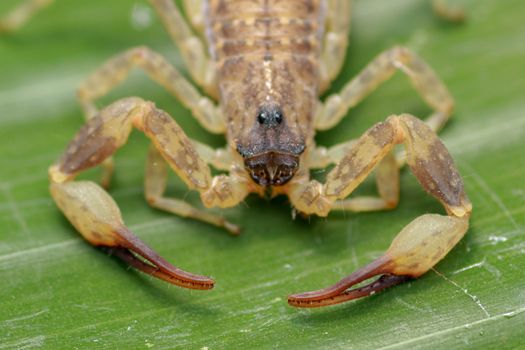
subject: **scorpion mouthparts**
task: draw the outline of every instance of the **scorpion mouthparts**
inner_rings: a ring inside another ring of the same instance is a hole
[[[299,164],[299,157],[294,155],[272,151],[264,153],[245,159],[245,166],[254,181],[261,186],[280,186],[285,184],[294,176]]]

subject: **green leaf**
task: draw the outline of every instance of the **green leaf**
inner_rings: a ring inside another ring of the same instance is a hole
[[[463,175],[474,210],[469,233],[447,257],[422,278],[361,300],[318,310],[297,310],[286,305],[287,294],[325,287],[377,257],[406,223],[426,212],[444,212],[440,205],[423,192],[409,170],[402,173],[401,204],[394,211],[363,214],[331,214],[327,219],[292,220],[288,201],[278,198],[269,202],[253,196],[243,205],[222,213],[245,229],[240,237],[232,238],[217,228],[149,208],[142,197],[142,182],[147,140],[137,132],[116,156],[116,174],[111,193],[119,204],[129,227],[168,260],[189,271],[213,276],[218,281],[215,290],[202,292],[180,289],[126,268],[124,264],[86,243],[61,215],[48,194],[47,167],[56,160],[84,120],[75,99],[75,86],[110,56],[137,45],[150,45],[182,68],[181,59],[157,19],[143,2],[125,0],[61,1],[41,12],[19,32],[0,39],[0,349],[149,348],[231,349],[236,348],[429,348],[433,349],[478,348],[517,348],[525,346],[525,182],[525,78],[525,2],[518,0],[465,1],[469,20],[463,25],[452,25],[433,17],[428,0],[361,0],[355,2],[352,38],[344,70],[332,86],[335,92],[379,52],[397,44],[409,46],[427,60],[444,80],[457,100],[457,112],[441,134]],[[390,114],[404,112],[425,116],[429,111],[400,73],[352,111],[336,129],[319,134],[318,143],[328,145],[355,137]],[[131,94],[150,99],[177,119],[189,135],[217,147],[225,140],[205,133],[179,103],[138,72],[100,104]],[[189,193],[173,176],[169,190],[197,203],[199,197]],[[132,20],[132,13],[151,16],[151,24],[141,27]],[[2,2],[2,12],[15,1]],[[97,171],[86,176],[97,178]]]

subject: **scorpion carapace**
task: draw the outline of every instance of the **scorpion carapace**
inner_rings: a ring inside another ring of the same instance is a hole
[[[210,1],[208,9],[208,37],[211,53],[217,63],[218,83],[221,103],[224,107],[224,113],[228,121],[228,139],[234,140],[236,149],[243,156],[245,166],[255,183],[262,186],[280,186],[286,184],[294,175],[299,167],[300,157],[313,136],[313,119],[320,80],[319,61],[324,24],[325,1],[292,0],[288,1]]]
[[[380,54],[340,91],[320,101],[319,97],[341,69],[346,53],[350,23],[350,0],[184,0],[185,10],[193,25],[192,29],[172,0],[150,0],[180,50],[190,76],[210,97],[203,96],[186,78],[161,55],[146,47],[133,48],[111,59],[80,86],[78,96],[88,120],[59,161],[49,169],[52,196],[67,218],[90,243],[104,247],[138,269],[169,282],[186,288],[209,289],[213,287],[213,279],[184,272],[166,262],[126,228],[116,204],[103,188],[108,186],[113,167],[111,155],[124,145],[133,127],[152,140],[146,167],[145,198],[156,208],[216,225],[237,235],[239,228],[222,217],[165,194],[169,166],[189,188],[198,191],[204,206],[226,208],[240,204],[249,193],[287,195],[296,212],[326,216],[332,210],[371,211],[393,209],[399,201],[399,169],[407,164],[424,189],[445,207],[447,215],[425,214],[412,221],[398,234],[387,251],[379,258],[327,289],[289,296],[288,303],[293,306],[310,307],[329,305],[371,294],[427,272],[451,250],[467,231],[472,207],[464,190],[463,182],[448,151],[435,134],[452,114],[454,102],[447,89],[430,67],[412,51],[403,47],[394,47]],[[355,106],[397,71],[404,72],[433,113],[424,121],[407,114],[393,115],[369,129],[359,138],[328,148],[316,146],[314,132],[333,127]],[[189,138],[172,117],[152,103],[136,97],[121,99],[99,111],[94,102],[111,91],[134,67],[138,67],[176,96],[205,129],[226,135],[227,147],[216,150]],[[104,166],[102,187],[90,181],[74,181],[79,172],[98,165]],[[349,196],[374,171],[378,192],[376,196]],[[334,165],[323,183],[310,178],[309,170]],[[374,283],[355,289],[355,285],[376,276]],[[213,177],[210,165],[225,173]],[[404,145],[406,153],[396,153],[395,145]],[[204,46],[202,37],[207,37],[208,51]]]

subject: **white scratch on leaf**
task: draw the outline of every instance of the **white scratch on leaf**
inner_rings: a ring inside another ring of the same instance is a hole
[[[21,316],[9,319],[2,322],[4,324],[8,324],[15,323],[21,321],[23,321],[34,318],[40,315],[47,313],[49,310],[50,309],[46,308],[42,310],[31,314]]]
[[[403,341],[393,344],[388,345],[377,349],[380,350],[386,350],[390,349],[401,348],[405,349],[409,345],[414,343],[418,343],[434,337],[442,336],[455,331],[460,331],[466,328],[471,328],[478,325],[487,323],[488,322],[511,318],[524,312],[525,312],[525,307],[523,307],[513,311],[500,314],[485,318],[469,323],[445,329],[436,332],[430,333],[414,338]]]
[[[259,314],[260,312],[269,310],[271,308],[271,304],[270,306],[262,306],[250,309],[242,310],[235,312],[230,312],[230,315],[235,316],[244,315],[255,314]]]
[[[0,256],[0,262],[18,259],[18,258],[22,258],[28,255],[39,254],[49,251],[62,248],[67,247],[71,245],[79,243],[81,241],[74,239],[69,240],[57,243],[45,245],[40,247],[33,248],[12,253]]]
[[[405,301],[401,298],[400,297],[396,297],[395,299],[398,303],[411,310],[414,311],[421,313],[429,313],[432,311],[430,307],[422,308],[417,306],[412,303],[409,303]]]
[[[506,242],[508,239],[508,237],[502,236],[490,235],[489,237],[489,241],[491,241],[492,245],[495,245],[502,242]]]
[[[467,289],[462,287],[457,283],[444,275],[435,269],[433,268],[431,269],[439,276],[443,278],[443,279],[462,291],[465,294],[474,301],[477,306],[484,312],[487,317],[491,317],[490,313],[487,310],[481,302],[478,297],[470,293]]]
[[[53,252],[57,252],[72,245],[85,243],[80,239],[70,239],[61,242],[43,245],[43,246],[32,248],[24,250],[18,251],[0,256],[0,263],[9,261],[14,260],[18,260],[27,261],[26,257],[32,255]],[[143,231],[147,229],[151,229],[158,226],[171,222],[173,222],[171,218],[163,218],[145,223],[130,225],[129,228],[134,231]],[[140,233],[143,236],[147,236],[148,231]],[[59,254],[63,254],[61,251]]]
[[[42,335],[38,336],[37,336],[29,338],[23,339],[13,342],[0,344],[0,349],[15,349],[20,350],[33,348],[38,347],[42,347],[44,344],[46,337]]]
[[[486,258],[485,257],[482,261],[469,265],[452,272],[451,274],[454,275],[467,271],[474,268],[483,268],[487,270],[490,273],[498,280],[501,276],[501,271],[491,264],[487,262]]]
[[[485,263],[485,258],[483,261],[469,265],[467,266],[452,272],[451,274],[453,275],[458,274],[460,273],[471,269],[474,268],[482,267]]]

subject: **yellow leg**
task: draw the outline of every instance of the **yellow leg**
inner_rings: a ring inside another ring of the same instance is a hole
[[[448,5],[446,0],[432,0],[432,6],[435,13],[442,18],[448,21],[455,22],[463,22],[465,19],[465,13],[462,8],[456,7],[452,7]]]
[[[407,115],[389,117],[385,122],[378,124],[366,132],[328,175],[325,186],[313,180],[305,185],[296,185],[289,194],[293,204],[301,212],[326,216],[336,200],[346,198],[390,153],[396,144],[405,143],[408,164],[420,183],[426,191],[440,201],[447,211],[447,216],[428,214],[420,216],[409,224],[398,234],[385,254],[375,261],[332,286],[318,291],[289,296],[289,303],[294,306],[303,307],[314,307],[330,305],[372,294],[393,285],[424,274],[446,255],[459,241],[467,231],[472,206],[465,193],[462,179],[445,147],[430,128],[417,118]],[[376,281],[364,287],[351,289],[354,285],[377,275],[382,276]]]
[[[112,89],[126,78],[132,69],[136,67],[145,71],[151,78],[169,91],[187,108],[191,110],[193,115],[204,128],[213,133],[223,133],[226,129],[225,121],[220,110],[211,99],[204,96],[174,67],[161,55],[146,47],[136,47],[129,50],[108,60],[101,68],[96,71],[83,82],[78,89],[78,97],[86,115],[89,117],[97,114],[98,110],[94,104],[95,100],[108,94]]]
[[[179,48],[181,55],[192,78],[196,83],[203,87],[206,92],[215,97],[218,97],[214,62],[208,57],[206,49],[201,39],[193,33],[185,18],[182,15],[173,0],[149,0],[160,17],[173,40]],[[196,3],[189,7],[186,1],[186,8],[197,11],[202,5],[200,0],[191,0]]]
[[[399,168],[403,165],[398,164],[394,155],[390,153],[377,165],[376,178],[376,184],[379,192],[379,196],[362,196],[336,201],[332,206],[331,210],[339,210],[359,212],[393,209],[397,206],[399,199]],[[339,144],[327,149],[323,147],[317,147],[310,153],[307,164],[311,168],[325,168],[330,165],[339,163],[350,151],[356,144],[358,140],[350,140],[350,141]]]
[[[220,111],[210,99],[201,95],[194,86],[190,83],[171,65],[159,54],[146,47],[137,47],[129,50],[109,60],[98,70],[91,75],[78,89],[78,98],[82,107],[87,120],[98,114],[98,110],[95,105],[95,100],[107,94],[126,77],[135,66],[142,69],[153,79],[177,97],[185,107],[189,108],[201,125],[211,132],[218,133],[224,132],[225,128],[224,120]],[[102,186],[108,189],[114,166],[112,158],[108,158],[101,164],[103,168]]]
[[[155,147],[150,147],[146,168],[145,181],[145,195],[148,202],[153,207],[164,210],[183,217],[188,217],[214,225],[223,228],[232,234],[236,235],[240,233],[240,228],[224,219],[224,218],[194,207],[183,201],[178,199],[165,197],[164,193],[166,189],[168,176],[166,163]]]
[[[204,30],[205,32],[205,21],[204,17],[205,9],[205,0],[183,0],[184,8],[187,17],[190,21],[193,27],[201,36],[205,36]]]
[[[337,201],[332,205],[332,210],[346,210],[356,212],[376,211],[381,210],[387,210],[395,208],[399,201],[399,194],[400,190],[399,181],[399,166],[393,153],[389,152],[378,165],[376,169],[376,185],[378,190],[379,196],[360,196],[348,199]]]
[[[0,33],[5,32],[10,32],[18,30],[24,24],[39,11],[44,8],[50,5],[54,0],[26,0],[12,10],[6,15],[0,19]]]
[[[321,82],[322,90],[329,86],[330,82],[338,75],[343,65],[348,45],[350,31],[351,13],[351,0],[328,0],[327,18],[326,25],[326,31],[323,42],[323,50],[321,56]]]
[[[406,74],[409,78],[416,90],[434,111],[434,112],[426,121],[433,131],[437,131],[442,128],[451,115],[454,107],[453,99],[445,86],[429,66],[413,52],[406,48],[396,47],[382,53],[377,57],[362,71],[353,79],[345,85],[340,93],[329,96],[319,107],[316,117],[316,128],[322,130],[332,128],[344,117],[349,109],[355,106],[398,70]]]
[[[323,147],[315,147],[309,154],[307,162],[309,168],[318,169],[325,168],[332,164],[337,164],[351,149],[355,145],[357,140],[351,140],[333,146],[329,148]]]
[[[73,140],[60,160],[49,169],[52,196],[59,207],[74,226],[91,244],[105,247],[136,268],[179,286],[197,289],[208,289],[213,287],[213,280],[206,277],[189,274],[172,266],[160,257],[129,231],[122,221],[118,207],[108,194],[96,184],[88,181],[72,181],[81,171],[98,165],[113,154],[117,149],[124,145],[133,127],[145,133],[151,140],[157,151],[189,188],[199,191],[205,205],[227,207],[236,205],[247,195],[248,190],[242,181],[235,177],[221,176],[212,177],[209,167],[196,151],[191,142],[178,125],[168,114],[156,108],[152,103],[136,98],[126,98],[118,101],[102,110],[99,115],[90,119]],[[155,200],[162,199],[162,179],[147,182],[148,191]],[[177,202],[180,206],[174,209],[168,205],[174,212],[181,211],[181,202]]]

